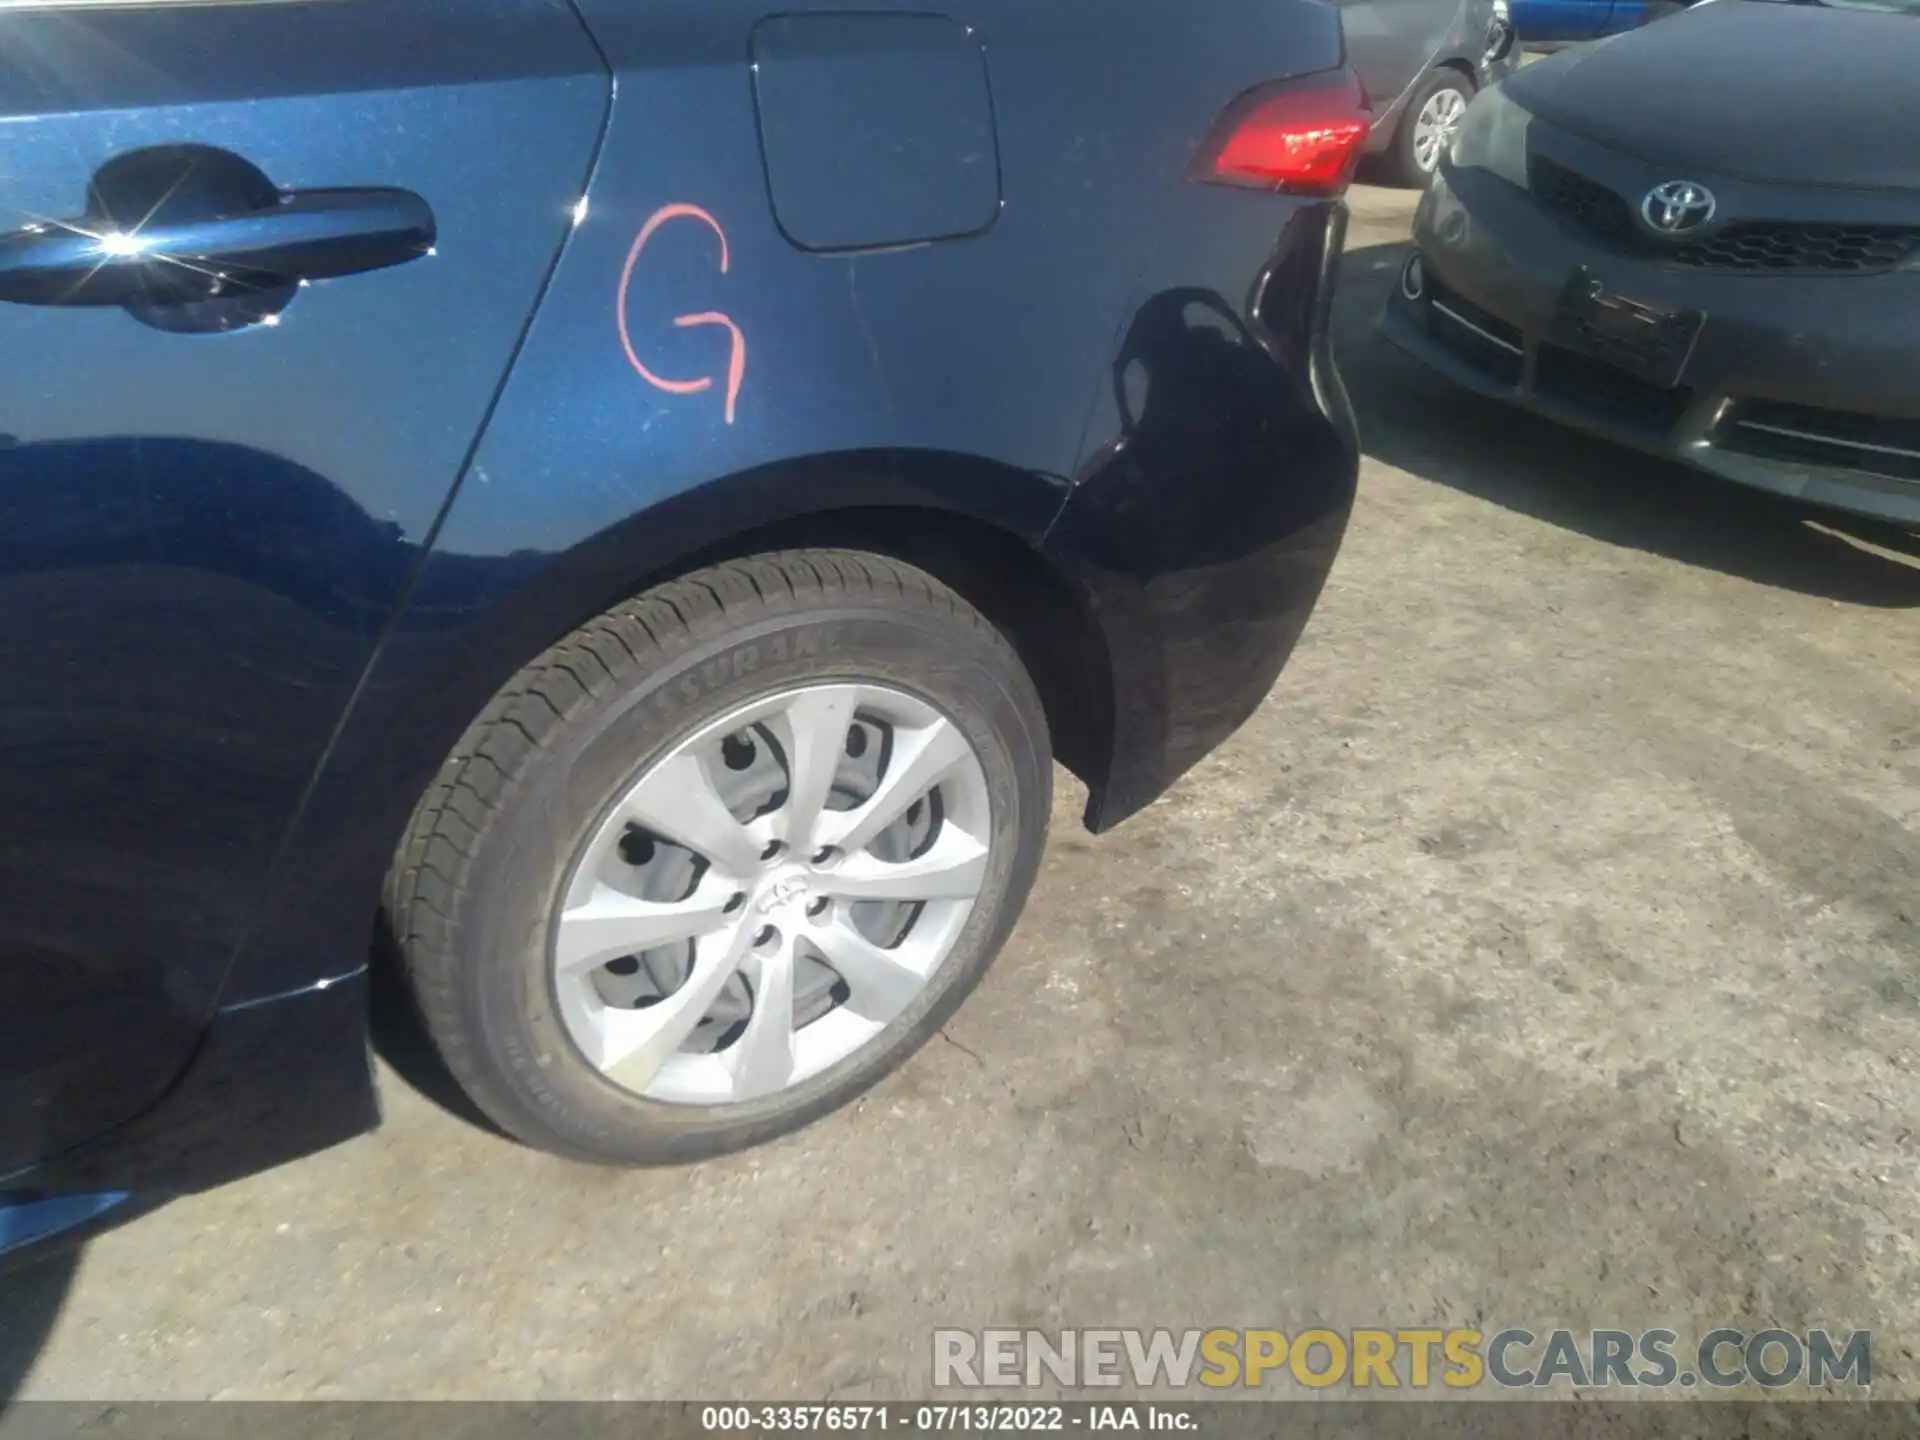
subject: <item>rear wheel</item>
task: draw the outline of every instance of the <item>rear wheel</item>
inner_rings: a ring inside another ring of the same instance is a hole
[[[1430,73],[1413,95],[1405,111],[1393,146],[1395,178],[1407,186],[1425,187],[1446,151],[1473,95],[1473,84],[1466,76],[1452,69],[1439,69]]]
[[[876,556],[817,550],[771,555],[712,568],[656,589],[584,626],[525,669],[468,732],[417,812],[388,886],[402,956],[429,1030],[458,1081],[500,1126],[529,1143],[589,1159],[649,1164],[716,1154],[771,1138],[840,1105],[899,1064],[949,1016],[989,965],[1024,904],[1043,846],[1052,784],[1047,729],[1030,680],[1006,641],[956,595],[922,572]]]

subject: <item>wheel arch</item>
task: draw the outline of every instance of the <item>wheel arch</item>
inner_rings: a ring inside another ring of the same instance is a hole
[[[1435,73],[1445,71],[1455,73],[1465,79],[1474,94],[1481,87],[1473,58],[1461,49],[1442,49],[1417,72],[1391,104],[1377,115],[1364,147],[1367,154],[1376,156],[1390,151],[1399,140],[1402,129],[1412,119],[1412,99]]]
[[[843,548],[870,551],[926,570],[973,605],[1011,641],[1041,696],[1057,758],[1080,778],[1098,784],[1112,740],[1113,680],[1106,644],[1087,595],[1027,538],[968,512],[899,505],[873,505],[811,512],[732,535],[674,567],[677,574],[765,550]],[[644,590],[670,576],[659,576],[639,588]]]
[[[621,519],[549,562],[496,605],[491,628],[511,637],[489,667],[498,675],[488,694],[550,645],[615,604],[698,568],[764,551],[816,547],[864,549],[923,568],[961,595],[1009,637],[1041,692],[1058,758],[1082,778],[1098,784],[1112,737],[1113,682],[1106,641],[1090,594],[1042,550],[1042,542],[1069,493],[1065,482],[982,457],[930,451],[837,451],[795,458],[711,482]]]
[[[291,991],[362,960],[381,923],[380,893],[407,821],[465,732],[517,671],[580,625],[624,600],[703,566],[768,550],[829,546],[869,550],[924,568],[962,595],[1008,636],[1040,691],[1057,757],[1092,786],[1101,783],[1112,744],[1115,696],[1106,638],[1087,592],[1042,552],[1041,542],[1068,494],[1065,482],[980,457],[905,451],[812,455],[726,477],[621,517],[561,552],[487,557],[431,554],[340,730],[284,853],[338,856],[318,871],[275,875],[263,912],[221,998],[224,1006]]]

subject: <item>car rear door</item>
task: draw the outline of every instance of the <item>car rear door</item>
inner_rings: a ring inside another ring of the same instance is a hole
[[[1393,106],[1424,71],[1438,50],[1459,8],[1458,0],[1338,0],[1349,61],[1357,75],[1376,115]]]
[[[572,223],[605,119],[611,81],[567,0],[0,0],[0,1176],[96,1134],[153,1102],[191,1055],[291,819],[465,464]]]

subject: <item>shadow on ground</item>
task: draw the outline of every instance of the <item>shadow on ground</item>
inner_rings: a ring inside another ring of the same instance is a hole
[[[0,1277],[0,1413],[18,1395],[57,1320],[77,1273],[81,1254],[76,1248],[45,1258],[16,1273]]]
[[[1727,482],[1565,428],[1463,390],[1388,344],[1373,328],[1408,247],[1399,242],[1356,248],[1345,255],[1335,321],[1336,344],[1367,454],[1421,479],[1444,485],[1597,539],[1772,586],[1843,602],[1885,608],[1920,606],[1920,536],[1910,530],[1820,509]]]

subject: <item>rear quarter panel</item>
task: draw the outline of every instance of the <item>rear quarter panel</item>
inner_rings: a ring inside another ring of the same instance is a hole
[[[1228,101],[1259,82],[1336,67],[1341,53],[1336,13],[1306,0],[1216,0],[1204,19],[1158,0],[970,0],[943,10],[971,28],[987,62],[1003,205],[984,232],[940,243],[824,255],[801,250],[781,232],[769,200],[749,54],[760,7],[709,0],[582,0],[581,8],[617,76],[615,108],[586,203],[482,445],[449,511],[406,616],[388,640],[313,802],[301,842],[341,858],[316,882],[283,896],[234,998],[286,986],[345,913],[370,904],[405,816],[460,731],[517,667],[570,628],[703,547],[788,516],[873,504],[970,513],[1038,546],[1093,452],[1113,438],[1089,420],[1095,397],[1113,394],[1116,359],[1141,304],[1172,287],[1199,287],[1239,316],[1299,201],[1195,185],[1187,176],[1195,151]],[[731,336],[716,315],[736,326],[745,360],[729,407]],[[622,284],[637,238],[665,207],[687,207],[657,226]],[[706,388],[679,394],[646,379],[639,365],[668,380],[710,379]],[[855,10],[842,3],[783,7],[782,13]]]
[[[530,548],[557,556],[664,498],[779,461],[825,453],[903,448],[974,455],[1059,481],[1074,474],[1088,398],[1127,316],[1126,300],[1154,255],[1174,246],[1195,252],[1196,281],[1250,282],[1284,221],[1286,201],[1231,197],[1247,224],[1219,237],[1231,257],[1207,253],[1212,216],[1185,176],[1193,151],[1227,101],[1256,82],[1337,64],[1331,14],[1315,4],[1229,2],[1203,27],[1177,8],[1148,3],[1034,5],[1005,0],[946,7],[971,27],[988,60],[1004,208],[984,233],[944,243],[825,256],[799,250],[782,235],[769,205],[747,55],[756,9],[691,0],[635,6],[620,0],[585,0],[583,6],[621,80],[612,125],[581,224],[438,547],[447,556],[483,556]],[[718,376],[725,366],[722,335],[673,333],[682,312],[724,310],[743,331],[747,360],[732,424],[717,389],[681,397],[652,388],[623,356],[617,322],[621,268],[639,230],[666,205],[698,205],[726,232],[729,270],[718,274],[713,238],[696,227],[657,232],[626,294],[625,313],[634,342],[667,373]]]

